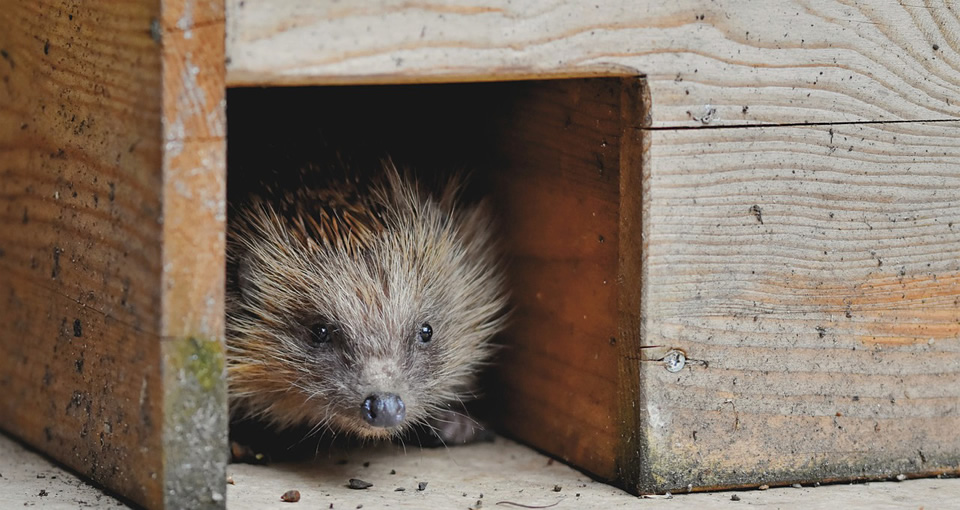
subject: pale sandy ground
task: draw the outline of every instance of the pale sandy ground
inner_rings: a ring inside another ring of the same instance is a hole
[[[669,499],[640,499],[608,485],[597,483],[571,468],[504,438],[494,442],[450,449],[425,450],[384,447],[348,452],[322,452],[313,463],[280,464],[269,466],[231,465],[229,471],[235,485],[228,485],[228,510],[366,509],[501,509],[520,508],[509,503],[564,509],[596,508],[601,509],[635,508],[649,510],[688,508],[699,509],[720,508],[807,509],[960,509],[960,479],[929,479],[863,484],[708,493],[678,494]],[[0,434],[0,509],[31,507],[48,509],[123,508],[127,506]],[[295,504],[280,502],[280,496],[289,489],[300,490],[302,500]],[[358,478],[373,484],[368,490],[353,490],[346,487],[349,478]],[[420,482],[427,484],[423,491],[417,489]]]

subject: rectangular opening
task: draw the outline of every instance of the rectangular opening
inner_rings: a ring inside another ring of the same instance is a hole
[[[471,175],[468,191],[492,201],[499,220],[499,233],[507,256],[513,316],[508,330],[497,340],[504,346],[485,381],[480,411],[500,433],[520,440],[604,480],[616,480],[637,470],[627,467],[635,457],[636,405],[640,392],[636,370],[620,366],[623,353],[639,352],[641,156],[640,127],[643,111],[638,77],[452,84],[241,89],[228,90],[228,189],[231,200],[248,191],[266,171],[288,171],[337,158],[351,165],[377,165],[384,156],[422,175],[466,171]]]

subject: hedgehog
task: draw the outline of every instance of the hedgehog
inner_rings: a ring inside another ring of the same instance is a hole
[[[228,231],[227,364],[231,417],[256,420],[279,430],[302,426],[363,439],[395,439],[415,428],[432,431],[442,444],[469,442],[482,428],[463,412],[463,402],[475,395],[477,374],[495,351],[493,337],[505,327],[508,297],[492,212],[485,201],[469,204],[461,199],[463,178],[454,177],[432,188],[401,172],[388,160],[374,177],[325,177],[320,170],[302,169],[298,185],[282,187],[267,183],[231,207]]]

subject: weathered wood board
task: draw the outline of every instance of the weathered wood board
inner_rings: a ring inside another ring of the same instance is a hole
[[[121,496],[149,508],[221,507],[225,496],[226,403],[222,370],[224,223],[223,17],[220,2],[32,2],[2,0],[0,8],[0,302],[0,427]]]
[[[639,340],[638,331],[625,331],[617,311],[621,299],[639,317],[639,288],[631,283],[640,271],[640,239],[621,234],[620,220],[639,220],[639,215],[621,215],[621,184],[641,176],[639,162],[620,158],[632,143],[639,153],[640,108],[630,108],[625,119],[623,97],[638,96],[639,80],[634,77],[619,79],[537,81],[513,84],[514,93],[504,98],[506,114],[493,122],[497,133],[490,150],[502,154],[498,166],[489,170],[495,183],[491,197],[503,219],[501,233],[508,256],[513,317],[497,367],[494,395],[500,426],[509,433],[607,480],[617,479],[617,456],[622,431],[618,403],[618,385],[627,381],[617,376],[618,353],[628,348],[623,336]],[[621,253],[629,259],[620,267]],[[639,192],[634,203],[639,214]]]
[[[960,471],[960,122],[651,131],[645,207],[644,342],[683,349],[696,362],[675,374],[654,363],[642,364],[648,464],[640,485],[666,491],[690,484],[709,487],[778,482],[885,477]]]
[[[960,7],[950,0],[920,2],[833,0],[719,0],[567,2],[560,0],[513,2],[506,0],[460,0],[438,3],[411,3],[401,0],[335,2],[248,0],[227,0],[228,84],[251,85],[501,80],[552,76],[625,74],[624,68],[648,75],[654,107],[651,113],[653,127],[960,118],[958,44]]]

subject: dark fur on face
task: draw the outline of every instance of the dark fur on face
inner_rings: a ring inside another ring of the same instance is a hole
[[[365,184],[349,180],[277,192],[269,189],[233,210],[229,231],[229,262],[231,274],[227,303],[228,371],[232,414],[266,421],[279,428],[296,426],[325,427],[367,438],[390,438],[414,424],[424,424],[471,394],[476,372],[492,353],[491,338],[503,328],[507,298],[489,211],[484,204],[466,206],[458,202],[459,184],[455,179],[433,195],[386,163],[382,177]],[[391,406],[380,405],[395,415],[392,420],[371,419],[371,402],[382,404],[387,395]]]

